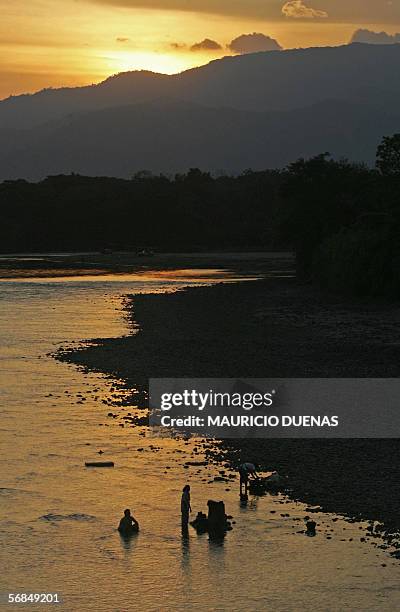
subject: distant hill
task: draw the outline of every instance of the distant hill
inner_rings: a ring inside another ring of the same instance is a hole
[[[373,161],[376,146],[382,136],[400,130],[400,45],[372,45],[354,44],[340,47],[268,52],[230,57],[172,76],[143,72],[122,73],[94,86],[42,91],[36,94],[13,97],[0,102],[0,178],[22,178],[39,179],[49,174],[74,172],[92,175],[129,176],[141,169],[163,172],[183,171],[192,166],[210,170],[240,171],[246,168],[279,167],[299,157],[329,151],[336,157],[344,156],[368,162]]]

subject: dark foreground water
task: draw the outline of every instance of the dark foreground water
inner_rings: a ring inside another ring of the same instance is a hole
[[[46,355],[69,342],[98,337],[115,337],[131,332],[124,317],[123,296],[128,293],[173,290],[187,284],[210,280],[209,273],[196,272],[175,277],[163,275],[46,280],[0,281],[0,386],[2,459],[1,518],[2,593],[32,592],[59,593],[64,610],[78,611],[179,610],[276,611],[396,610],[400,599],[399,566],[382,550],[359,540],[364,534],[358,526],[331,515],[314,514],[319,525],[317,538],[309,538],[300,533],[306,513],[305,506],[278,497],[251,498],[248,507],[239,506],[237,483],[208,482],[218,473],[218,466],[183,468],[185,461],[192,460],[193,442],[149,438],[143,428],[119,427],[120,422],[106,417],[111,408],[106,404],[113,395],[118,399],[118,382],[96,374],[85,374]],[[184,483],[191,483],[193,510],[205,510],[208,498],[223,499],[236,524],[223,543],[214,543],[190,530],[189,539],[181,537],[179,509],[180,493]],[[141,524],[141,533],[129,542],[122,541],[115,528],[124,508],[129,506]],[[85,469],[84,461],[99,458],[98,450],[104,451],[102,458],[115,460],[114,469]],[[33,605],[20,606],[16,609],[41,609]]]

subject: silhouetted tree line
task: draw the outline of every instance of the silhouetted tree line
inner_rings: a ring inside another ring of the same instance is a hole
[[[330,159],[328,154],[323,154],[308,160],[298,160],[287,168],[282,189],[283,197],[280,228],[284,235],[291,240],[297,254],[298,276],[315,281],[329,290],[363,296],[381,296],[400,297],[400,134],[392,137],[385,137],[377,150],[376,169],[371,169],[361,164],[353,164],[345,160],[337,162]]]
[[[363,295],[400,295],[400,135],[384,138],[378,149],[376,169],[346,161],[334,161],[326,153],[307,160],[300,159],[283,170],[246,171],[239,176],[212,176],[197,169],[173,177],[155,176],[147,172],[138,173],[130,180],[102,177],[93,178],[76,175],[52,176],[36,184],[24,180],[4,181],[0,186],[0,252],[71,251],[113,249],[138,249],[142,247],[174,251],[296,249],[299,277],[316,280],[326,288]]]
[[[50,177],[36,184],[20,180],[3,182],[0,186],[1,225],[0,252],[66,250],[136,249],[142,246],[152,247],[157,250],[188,251],[215,249],[258,249],[273,248],[278,245],[277,218],[280,203],[279,194],[281,179],[279,171],[247,172],[237,177],[214,177],[195,168],[184,174],[173,177],[155,176],[145,172],[138,173],[130,180],[103,177],[93,178],[76,175]]]

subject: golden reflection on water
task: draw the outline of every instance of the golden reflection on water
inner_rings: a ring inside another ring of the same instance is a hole
[[[67,611],[154,610],[357,610],[370,611],[396,609],[399,598],[399,570],[382,551],[360,542],[359,526],[316,513],[319,535],[311,540],[298,533],[306,512],[304,506],[278,497],[252,498],[246,507],[240,506],[237,482],[223,483],[212,480],[222,466],[184,467],[185,462],[202,456],[193,451],[198,442],[148,437],[144,428],[131,426],[106,415],[111,411],[123,415],[134,412],[134,406],[112,407],[121,396],[120,382],[98,374],[84,372],[46,356],[62,343],[102,336],[118,336],[129,333],[122,306],[125,293],[173,290],[184,285],[181,278],[197,277],[198,272],[180,271],[179,282],[151,272],[126,282],[117,277],[38,281],[0,282],[0,340],[1,344],[0,399],[2,414],[2,481],[1,498],[3,591],[25,591],[60,592]],[[180,497],[183,484],[191,483],[193,511],[205,510],[208,498],[222,499],[236,523],[223,542],[214,543],[190,530],[182,537],[180,521]],[[128,542],[120,539],[116,527],[125,507],[129,507],[141,524],[140,534]],[[115,467],[107,470],[84,468],[84,462],[98,458],[115,461]]]
[[[140,271],[128,273],[107,272],[100,269],[91,271],[74,269],[74,270],[63,269],[51,270],[42,269],[38,271],[30,270],[16,270],[10,269],[1,273],[0,281],[13,282],[46,283],[61,282],[115,282],[126,283],[131,282],[170,281],[205,283],[216,282],[235,282],[247,280],[255,280],[261,276],[253,275],[243,275],[221,269],[195,269],[159,270]]]

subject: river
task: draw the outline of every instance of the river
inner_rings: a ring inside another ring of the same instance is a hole
[[[225,280],[224,273],[199,270],[177,274],[162,274],[34,279],[0,281],[0,324],[1,358],[0,386],[2,458],[1,512],[2,556],[1,589],[4,608],[16,608],[5,604],[8,593],[57,593],[64,611],[197,610],[258,611],[395,610],[400,599],[399,564],[371,542],[360,542],[365,525],[348,523],[341,517],[315,512],[313,516],[318,524],[317,537],[310,538],[301,533],[307,507],[280,496],[251,497],[246,508],[239,505],[237,481],[230,485],[212,480],[222,466],[184,467],[184,462],[193,459],[196,442],[152,437],[141,427],[120,426],[121,421],[108,417],[109,401],[120,399],[119,382],[97,373],[86,373],[51,356],[59,347],[99,337],[116,337],[135,332],[125,317],[124,295],[137,293],[176,290],[184,286]],[[180,526],[180,493],[185,482],[191,483],[193,510],[206,510],[207,499],[223,499],[235,523],[223,542],[216,543],[190,529],[189,538],[182,537]],[[138,536],[129,542],[120,539],[116,527],[125,507],[130,508],[142,527]],[[114,469],[85,469],[85,460],[114,460]],[[17,609],[38,610],[44,606],[18,604]],[[134,411],[134,407],[124,406],[120,410]]]

